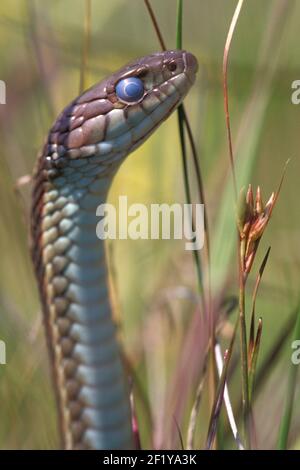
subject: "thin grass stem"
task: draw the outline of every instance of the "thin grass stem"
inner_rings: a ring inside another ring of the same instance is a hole
[[[231,45],[232,40],[235,29],[240,13],[244,0],[239,0],[236,8],[232,18],[227,37],[224,50],[223,63],[223,81],[224,101],[224,105],[226,121],[227,134],[229,149],[229,153],[231,169],[233,180],[235,194],[236,200],[238,196],[237,183],[235,169],[233,153],[233,149],[231,133],[231,129],[229,108],[228,97],[228,62],[229,52]]]
[[[145,5],[147,9],[153,25],[160,44],[162,50],[166,50],[167,49],[164,40],[157,22],[156,17],[153,10],[149,0],[144,0]]]
[[[243,262],[244,240],[241,240],[240,245],[240,258],[239,281],[239,309],[240,331],[240,343],[241,363],[242,385],[242,398],[243,420],[243,428],[244,440],[246,449],[250,449],[250,435],[249,418],[250,414],[249,397],[248,368],[247,335],[246,329],[245,308],[245,282],[243,266]]]
[[[227,374],[230,361],[236,336],[237,328],[239,323],[236,321],[230,344],[225,356],[224,360],[224,364],[221,375],[217,390],[211,415],[210,420],[207,437],[206,445],[206,449],[211,449],[216,435],[218,419],[220,414],[221,408],[223,402],[225,386],[226,382]]]
[[[194,448],[194,444],[196,429],[197,419],[199,412],[202,396],[205,381],[206,377],[206,367],[204,367],[204,369],[201,375],[201,379],[197,388],[195,400],[192,408],[190,417],[189,422],[187,437],[187,450],[193,450]]]
[[[262,331],[263,322],[262,324],[262,318],[259,318],[256,336],[253,347],[249,363],[249,401],[251,405],[251,403],[253,391],[256,371],[257,362],[260,346]]]
[[[91,37],[91,19],[92,9],[91,0],[85,0],[84,9],[84,24],[82,44],[81,62],[80,73],[79,93],[81,94],[87,86],[87,72],[88,56],[90,47]]]
[[[182,30],[183,10],[183,0],[177,0],[177,10],[176,29],[176,48],[178,49],[182,49]]]
[[[244,450],[238,431],[229,395],[227,383],[225,381],[224,394],[224,402],[229,422],[232,433],[237,446],[239,450]],[[222,372],[224,366],[221,348],[220,344],[216,341],[215,350],[215,354],[218,372],[220,378],[221,378]]]
[[[252,355],[255,339],[254,341],[255,320],[255,316],[256,302],[258,290],[262,277],[265,267],[267,263],[271,248],[272,247],[269,247],[263,260],[258,273],[255,283],[252,299],[252,308],[250,325],[249,344],[249,362]]]

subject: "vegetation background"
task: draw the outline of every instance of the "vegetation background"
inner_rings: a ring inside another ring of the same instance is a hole
[[[0,448],[50,449],[58,446],[54,400],[50,381],[39,301],[28,249],[28,219],[30,200],[30,185],[21,188],[21,197],[14,191],[18,178],[31,173],[37,153],[54,118],[79,91],[85,9],[85,0],[2,0],[0,4],[0,77],[7,85],[7,105],[0,105],[0,337],[6,342],[8,364],[0,366]],[[300,77],[299,25],[300,19],[300,3],[293,0],[250,0],[244,4],[230,52],[229,77],[229,96],[233,137],[238,163],[239,187],[250,183],[261,186],[264,200],[277,188],[286,160],[291,158],[279,200],[259,251],[260,263],[268,246],[272,247],[258,299],[257,311],[264,324],[258,369],[267,364],[260,380],[254,407],[258,448],[275,448],[286,390],[291,353],[291,339],[285,332],[299,299],[300,249],[299,177],[300,173],[299,140],[300,107],[291,103],[291,83]],[[201,331],[197,329],[189,348],[197,301],[197,285],[192,256],[179,241],[123,240],[111,244],[111,269],[114,279],[113,295],[117,317],[121,319],[125,352],[136,373],[136,401],[143,447],[179,447],[178,433],[174,421],[174,416],[184,437],[203,359]],[[237,295],[237,272],[234,254],[235,245],[234,206],[232,198],[222,91],[222,59],[225,40],[236,2],[232,0],[185,0],[184,5],[183,28],[183,47],[194,53],[200,64],[198,78],[185,103],[196,140],[207,200],[207,211],[211,228],[214,298],[221,300]],[[159,50],[159,45],[142,0],[92,0],[91,38],[86,71],[86,84],[90,86],[131,59]],[[123,165],[113,184],[109,201],[116,202],[119,194],[127,195],[130,202],[184,202],[182,167],[176,117],[173,116],[138,150]],[[176,22],[176,0],[151,0],[168,48],[175,48]],[[208,391],[205,389],[197,425],[196,448],[203,447],[208,425]],[[300,448],[300,406],[296,398],[289,443],[290,448]],[[230,391],[235,411],[238,415],[241,390],[238,367],[230,376]],[[219,439],[223,447],[235,448],[224,413],[221,420]],[[222,345],[227,343],[234,318],[230,317],[221,334]],[[279,352],[271,361],[267,356],[272,349]],[[280,335],[284,346],[278,346]]]

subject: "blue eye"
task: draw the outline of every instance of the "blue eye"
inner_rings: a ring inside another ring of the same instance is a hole
[[[119,82],[116,87],[116,93],[119,98],[124,101],[129,102],[135,102],[141,99],[144,93],[144,89],[143,82],[139,78],[133,77],[128,78],[124,79]]]

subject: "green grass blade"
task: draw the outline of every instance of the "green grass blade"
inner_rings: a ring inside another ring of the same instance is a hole
[[[182,28],[183,8],[183,0],[178,0],[177,3],[177,10],[176,33],[176,47],[177,49],[181,49],[182,47]]]

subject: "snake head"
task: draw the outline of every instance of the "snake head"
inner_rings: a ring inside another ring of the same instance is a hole
[[[95,156],[103,156],[103,163],[118,154],[122,158],[139,146],[171,113],[182,101],[194,82],[198,66],[197,61],[191,53],[179,50],[170,50],[149,55],[128,64],[102,81],[93,86],[72,102],[60,115],[50,130],[46,152],[51,160],[64,160],[66,156],[72,159]]]
[[[195,75],[198,67],[195,57],[190,53],[183,51],[165,51],[167,52],[156,53],[142,58],[134,62],[129,64],[110,77],[106,86],[108,97],[118,108],[127,108],[140,103],[143,107],[153,95],[156,99],[156,103],[164,101],[165,96],[177,96],[178,100],[182,100],[195,80]],[[129,88],[129,93],[125,90]]]

